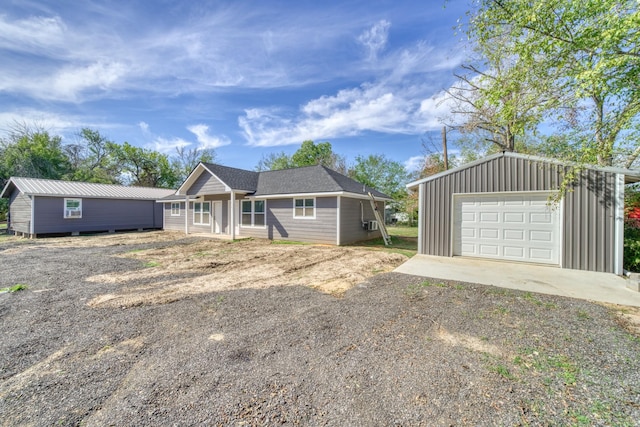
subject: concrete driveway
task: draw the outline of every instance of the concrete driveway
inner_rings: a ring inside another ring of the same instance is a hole
[[[610,303],[640,307],[640,293],[627,287],[628,280],[613,274],[584,271],[537,265],[456,257],[442,257],[423,255],[416,255],[393,271],[432,278],[490,285],[506,288]]]

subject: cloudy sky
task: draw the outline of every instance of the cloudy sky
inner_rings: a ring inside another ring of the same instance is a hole
[[[273,152],[293,153],[303,140],[330,141],[335,151],[351,161],[359,154],[379,153],[408,165],[422,152],[421,141],[440,128],[439,118],[447,114],[441,102],[443,90],[454,82],[453,73],[464,59],[462,36],[454,32],[458,19],[463,19],[469,4],[468,0],[268,1],[182,1],[4,0],[0,15],[0,132],[15,121],[41,124],[69,142],[81,127],[95,128],[115,142],[126,142],[172,154],[177,146],[214,148],[220,164],[253,170],[263,155]]]

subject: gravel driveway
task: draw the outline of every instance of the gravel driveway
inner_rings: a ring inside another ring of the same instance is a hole
[[[29,289],[0,295],[0,425],[22,425],[147,426],[174,425],[330,425],[335,426],[446,425],[640,425],[640,339],[626,330],[610,309],[589,302],[462,283],[450,283],[394,273],[380,273],[341,293],[325,293],[301,283],[284,286],[223,288],[121,305],[90,303],[100,296],[126,294],[132,289],[158,291],[152,277],[129,280],[87,280],[97,276],[127,277],[146,268],[131,250],[160,250],[199,241],[195,238],[112,244],[98,237],[93,245],[56,244],[56,238],[36,241],[5,241],[0,243],[0,288],[24,282]],[[314,253],[313,246],[297,246],[298,258]]]

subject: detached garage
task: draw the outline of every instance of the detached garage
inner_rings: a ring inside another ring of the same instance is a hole
[[[571,166],[554,160],[511,153],[500,153],[408,184],[408,188],[419,191],[419,220],[418,253],[439,256],[460,256],[551,265],[566,268],[622,274],[624,195],[624,185],[640,181],[640,172],[613,168],[584,167],[577,173],[576,178],[562,199],[555,203],[550,201],[557,195],[565,175],[571,170]]]

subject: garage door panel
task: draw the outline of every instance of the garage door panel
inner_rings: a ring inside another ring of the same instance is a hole
[[[525,232],[524,230],[512,229],[504,229],[503,232],[503,238],[506,240],[514,240],[523,241],[525,238]]]
[[[525,222],[525,218],[526,216],[524,212],[505,212],[503,216],[503,221],[506,223],[523,223]]]
[[[484,228],[480,229],[480,238],[485,239],[498,239],[500,234],[498,229],[496,228]]]
[[[472,256],[559,265],[560,243],[560,216],[557,209],[553,210],[547,205],[548,194],[539,193],[499,194],[477,194],[455,196],[454,208],[454,255]]]
[[[496,222],[496,224],[499,220],[499,216],[498,212],[481,212],[479,216],[479,221],[482,222]]]

